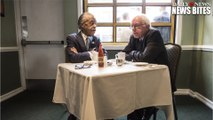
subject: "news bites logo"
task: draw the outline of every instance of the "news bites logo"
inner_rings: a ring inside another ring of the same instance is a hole
[[[181,15],[185,15],[183,14],[188,15],[192,14],[195,15],[210,15],[211,13],[211,4],[207,2],[182,2],[178,3],[173,3],[172,6],[172,14]]]

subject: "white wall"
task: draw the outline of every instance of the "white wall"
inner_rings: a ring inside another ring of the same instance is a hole
[[[20,6],[19,6],[21,10],[20,16],[27,16],[28,35],[27,40],[28,41],[59,41],[64,40],[64,27],[63,0],[20,0]],[[25,47],[23,47],[24,65],[26,77],[26,79],[55,79],[56,73],[57,64],[65,61],[64,52],[64,46],[62,45],[28,45]]]

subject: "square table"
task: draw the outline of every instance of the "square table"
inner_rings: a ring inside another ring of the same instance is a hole
[[[121,66],[117,66],[114,62],[111,66],[108,66],[100,69],[97,64],[93,64],[90,68],[80,69],[75,69],[75,65],[84,64],[82,63],[60,63],[57,68],[57,74],[53,100],[54,103],[58,103],[65,104],[69,112],[73,114],[81,120],[100,120],[116,118],[126,115],[132,112],[137,109],[152,106],[156,106],[163,109],[165,112],[168,120],[174,120],[171,86],[169,72],[168,67],[164,65],[150,64],[143,66],[136,66],[134,63],[130,62]]]

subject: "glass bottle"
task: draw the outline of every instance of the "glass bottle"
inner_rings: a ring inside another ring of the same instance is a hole
[[[104,53],[102,48],[102,44],[100,43],[99,47],[98,56],[98,66],[100,67],[104,67]]]

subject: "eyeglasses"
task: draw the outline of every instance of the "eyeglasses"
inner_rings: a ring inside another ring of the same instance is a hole
[[[135,25],[130,25],[130,29],[141,29],[143,27],[141,26],[145,24],[133,24]]]

